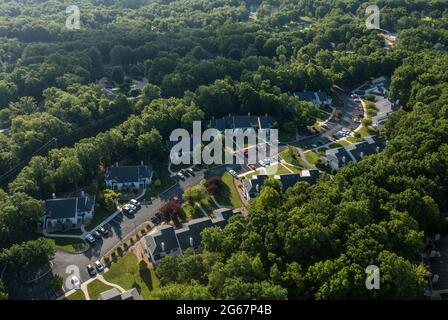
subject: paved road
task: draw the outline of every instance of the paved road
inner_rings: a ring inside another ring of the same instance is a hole
[[[341,109],[341,116],[339,120],[333,119],[327,122],[328,127],[329,129],[322,133],[312,137],[293,143],[294,146],[302,148],[311,149],[313,144],[318,145],[323,145],[331,142],[335,139],[331,137],[343,128],[347,128],[353,130],[359,126],[359,123],[354,122],[354,117],[358,117],[364,113],[361,106],[353,101],[350,96],[345,93],[339,92],[336,94],[343,103],[343,107]]]
[[[83,253],[77,254],[72,254],[59,251],[57,252],[53,261],[53,273],[61,275],[65,281],[66,277],[71,277],[72,271],[66,272],[68,266],[77,266],[79,269],[81,282],[87,281],[90,277],[87,272],[86,266],[93,263],[101,258],[122,240],[135,230],[136,227],[151,219],[159,210],[161,206],[174,196],[181,196],[182,191],[198,184],[204,176],[204,169],[197,172],[195,176],[189,177],[184,181],[180,181],[176,186],[170,189],[152,202],[150,205],[142,205],[142,207],[132,219],[120,213],[112,220],[107,225],[110,231],[109,236],[99,241]]]

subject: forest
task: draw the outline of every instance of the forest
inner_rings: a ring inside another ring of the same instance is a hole
[[[375,0],[368,3],[381,7],[381,28],[399,34],[396,46],[386,49],[380,32],[366,29],[364,22],[366,2],[358,0],[82,0],[77,2],[81,13],[81,30],[68,30],[65,26],[67,1],[47,0],[5,0],[0,5],[0,129],[8,129],[9,135],[0,134],[0,268],[13,278],[16,271],[33,269],[47,263],[55,248],[35,230],[43,213],[43,200],[87,184],[101,176],[106,168],[117,161],[147,159],[163,161],[168,154],[164,143],[171,131],[179,127],[189,129],[194,120],[208,120],[230,114],[271,114],[279,129],[303,128],[314,123],[318,110],[315,105],[300,100],[289,93],[304,90],[328,91],[335,86],[350,90],[374,77],[385,75],[391,77],[391,96],[403,105],[403,109],[391,115],[382,134],[390,142],[384,152],[347,166],[334,175],[325,175],[314,187],[301,182],[284,193],[276,181],[268,180],[257,199],[251,205],[249,215],[234,217],[222,233],[213,227],[203,232],[203,253],[164,258],[156,270],[162,286],[156,294],[159,299],[333,299],[386,298],[409,299],[421,296],[428,277],[428,269],[420,262],[426,233],[448,232],[448,221],[444,216],[448,207],[448,4],[443,0]],[[382,291],[368,291],[364,289],[365,265],[376,264],[382,269]],[[106,75],[121,92],[114,98],[108,97],[97,82]],[[8,296],[8,283],[0,282],[0,298]],[[305,18],[313,23],[311,28],[299,28],[296,23]],[[142,90],[132,89],[132,82],[147,79]],[[256,12],[256,19],[250,18],[250,12]]]

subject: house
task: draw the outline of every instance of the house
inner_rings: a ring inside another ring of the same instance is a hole
[[[87,195],[83,192],[80,197],[62,198],[56,198],[53,193],[53,199],[49,199],[45,201],[45,210],[46,214],[43,218],[43,225],[45,230],[50,231],[63,230],[67,229],[80,228],[85,222],[85,221],[93,218],[95,201],[95,197]]]
[[[100,294],[100,300],[143,300],[136,288],[133,288],[122,293],[119,292],[117,288],[112,288],[112,289],[105,291]]]
[[[332,168],[336,170],[340,169],[341,167],[350,162],[355,162],[359,161],[366,156],[381,152],[387,146],[387,141],[383,137],[375,136],[368,136],[364,138],[364,141],[346,146],[334,149],[327,150],[325,157],[322,158],[323,161]]]
[[[259,194],[264,183],[268,178],[268,175],[262,175],[264,174],[260,175],[254,175],[249,179],[244,179],[242,184],[246,199],[250,199],[254,198]]]
[[[312,170],[303,170],[299,173],[284,174],[280,175],[276,175],[275,174],[274,179],[279,180],[282,184],[282,190],[283,192],[294,185],[299,182],[307,182],[310,184],[315,184],[317,181],[320,175],[320,171],[316,169]]]
[[[166,256],[172,255],[181,254],[181,250],[178,243],[174,227],[170,225],[161,225],[154,228],[145,238],[145,248],[146,252],[150,255],[152,261],[156,263]]]
[[[201,249],[201,233],[204,229],[215,226],[221,228],[225,227],[232,216],[240,213],[240,209],[236,209],[220,208],[213,211],[214,218],[206,217],[194,219],[182,225],[182,228],[175,230],[172,225],[161,225],[154,228],[145,238],[145,250],[150,256],[154,264],[157,264],[164,256],[183,254],[186,250],[190,249],[196,252]]]
[[[283,192],[292,186],[299,182],[307,182],[310,184],[315,184],[319,178],[320,174],[319,170],[303,170],[299,173],[284,174],[278,175],[274,175],[273,178],[280,181],[282,184],[282,190]],[[268,179],[268,175],[254,175],[251,179],[247,179],[243,180],[243,190],[245,194],[246,199],[252,199],[258,196],[264,183]]]
[[[142,161],[141,165],[125,166],[119,166],[117,163],[115,166],[108,169],[105,175],[105,181],[107,188],[120,191],[124,189],[136,189],[145,188],[152,183],[153,171],[151,165],[143,165]]]
[[[264,129],[269,130],[272,126],[274,122],[273,118],[267,115],[263,116],[255,116],[250,114],[246,115],[233,115],[229,114],[228,116],[216,119],[214,117],[210,122],[210,127],[214,128],[223,133],[226,129],[247,129],[251,128],[255,130]]]
[[[202,231],[206,228],[214,226],[212,221],[208,216],[203,218],[194,219],[184,224],[182,228],[175,231],[176,236],[179,244],[179,246],[182,252],[190,248],[195,251],[199,249],[201,241],[201,237],[200,235]]]
[[[300,100],[309,102],[322,106],[327,105],[331,105],[332,103],[332,98],[326,93],[321,91],[315,92],[307,91],[303,91],[301,92],[297,92],[293,93],[294,96],[299,98]]]
[[[380,129],[384,128],[384,125],[387,119],[389,114],[393,111],[393,103],[387,98],[381,97],[375,101],[375,107],[377,110],[377,114],[373,117],[372,118],[372,124],[375,128]]]

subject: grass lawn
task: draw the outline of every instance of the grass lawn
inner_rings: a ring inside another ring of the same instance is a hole
[[[86,300],[84,293],[83,294],[82,290],[78,290],[76,291],[72,294],[65,298],[68,300]]]
[[[314,165],[316,164],[320,157],[321,156],[317,153],[313,151],[308,151],[304,153],[307,160],[309,162]]]
[[[97,279],[95,279],[95,280],[88,284],[87,289],[91,300],[98,300],[102,292],[112,289],[113,287],[107,285]]]
[[[107,218],[115,212],[111,212],[101,205],[100,205],[95,208],[95,211],[93,215],[93,219],[88,222],[85,227],[87,231],[90,231],[96,227],[100,224]]]
[[[345,140],[341,140],[335,143],[333,143],[329,145],[330,149],[336,148],[343,147],[347,146],[351,144],[349,141]]]
[[[50,238],[53,242],[56,248],[56,250],[58,250],[70,253],[76,253],[83,250],[87,246],[85,242],[83,240],[74,238]]]
[[[184,206],[183,205],[182,209],[186,218],[189,219],[191,219],[200,218],[204,216],[203,212],[200,210],[198,206],[193,206],[189,204],[188,204]]]
[[[294,173],[298,173],[302,170],[296,167],[283,164],[283,166],[289,169]]]
[[[362,139],[363,138],[369,135],[374,134],[375,134],[375,130],[370,129],[363,126],[358,132],[360,134],[360,138],[352,137],[347,138],[347,140],[353,143],[361,141]]]
[[[82,231],[79,229],[72,229],[74,230],[58,231],[52,232],[49,234],[62,235],[82,235]]]
[[[168,163],[166,162],[164,163],[156,163],[152,166],[154,170],[157,175],[153,180],[151,185],[144,196],[143,196],[142,200],[152,200],[160,195],[164,191],[175,184],[176,182],[171,178],[167,168],[168,168]],[[158,180],[160,180],[160,185],[156,186],[155,183]]]
[[[289,163],[293,165],[298,166],[302,168],[306,168],[306,166],[302,159],[301,159],[298,150],[295,155],[290,153],[288,149],[287,149],[283,151],[278,155],[282,158],[282,159]]]
[[[224,187],[224,193],[228,195],[224,197],[225,196],[218,195],[220,196],[215,196],[216,201],[221,205],[226,206],[230,206],[233,208],[240,208],[242,205],[241,201],[239,197],[238,192],[233,183],[233,177],[227,172],[222,175],[222,180],[225,186]]]
[[[135,287],[145,300],[151,299],[151,291],[155,289],[159,286],[159,282],[152,270],[149,269],[143,261],[139,264],[136,256],[132,252],[128,252],[111,265],[110,270],[104,274],[104,278],[109,282],[117,284],[127,290]]]

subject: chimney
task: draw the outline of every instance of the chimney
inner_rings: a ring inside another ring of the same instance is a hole
[[[346,158],[344,155],[342,158],[342,162],[345,163],[346,162]]]
[[[268,117],[268,115],[269,114],[265,113],[265,117]]]
[[[52,193],[52,198],[55,199],[56,199],[56,197],[55,193]]]
[[[145,165],[144,164],[143,160],[141,160],[141,166]]]
[[[194,247],[194,244],[193,239],[191,236],[189,239],[190,246],[193,247]]]
[[[364,152],[361,152],[360,155],[361,158],[365,157],[364,156]]]
[[[164,253],[165,250],[165,243],[163,242],[161,242],[161,248]]]
[[[252,115],[250,114],[252,113],[248,112],[248,116]]]
[[[81,191],[81,196],[84,197],[85,197],[85,192],[83,191]]]
[[[380,149],[380,147],[378,145],[376,148],[376,152],[379,153]]]
[[[118,162],[117,161],[115,165],[116,165],[117,168],[118,166]]]

